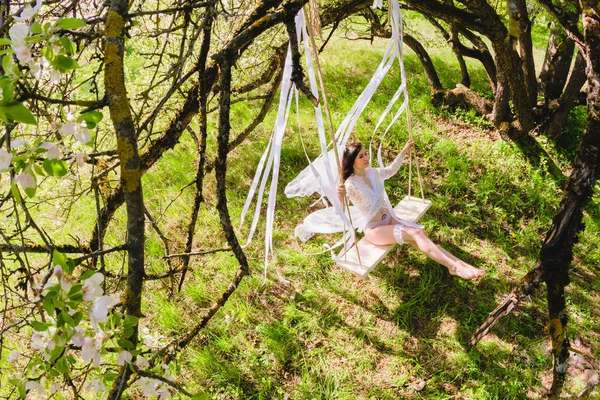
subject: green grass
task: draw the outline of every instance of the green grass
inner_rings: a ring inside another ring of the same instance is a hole
[[[542,239],[561,200],[561,189],[543,167],[531,167],[513,144],[507,143],[472,113],[437,110],[429,102],[429,87],[415,55],[408,51],[406,61],[415,137],[426,197],[434,202],[422,222],[433,241],[487,272],[478,282],[466,282],[450,275],[446,269],[407,246],[397,246],[366,280],[360,280],[335,266],[327,253],[316,255],[333,237],[318,237],[304,244],[293,238],[293,229],[312,209],[313,199],[285,199],[282,188],[306,166],[292,110],[284,142],[274,239],[277,257],[270,263],[266,281],[263,277],[264,218],[260,220],[254,240],[245,250],[251,266],[251,276],[245,278],[227,303],[177,360],[178,380],[191,392],[205,393],[213,399],[434,399],[511,399],[542,398],[552,363],[549,338],[543,329],[547,320],[544,287],[499,324],[474,350],[465,350],[470,335],[537,260]],[[170,295],[171,281],[145,283],[142,324],[167,337],[184,332],[197,323],[230,282],[238,266],[230,252],[192,258],[183,291]],[[572,281],[568,289],[569,337],[581,343],[584,354],[599,358],[599,294],[600,200],[597,193],[585,211],[585,227],[575,248]],[[144,178],[146,205],[168,239],[172,254],[183,250],[194,188],[181,189],[194,179],[195,148],[188,134],[175,149],[170,151]],[[343,118],[377,66],[384,49],[384,41],[350,42],[334,38],[323,55],[322,63],[335,125]],[[228,206],[236,227],[256,166],[273,128],[274,110],[260,127],[230,156],[228,180]],[[196,230],[195,251],[226,247],[215,206],[214,175],[209,175]],[[398,82],[391,77],[385,81],[354,132],[357,139],[367,142],[378,117]],[[94,205],[88,198],[60,230],[84,238],[92,231]],[[165,272],[168,266],[163,256],[163,242],[148,224],[147,261],[149,274]],[[434,46],[434,60],[445,85],[454,85],[461,77],[450,50]],[[311,155],[317,153],[316,129],[307,101],[302,99],[301,128]],[[393,203],[407,194],[408,168],[404,168],[386,185]],[[239,102],[232,107],[234,132],[239,132],[257,110]],[[401,117],[386,144],[390,154],[400,149],[409,136]],[[106,245],[123,242],[125,213],[118,211]],[[553,143],[540,141],[563,169],[567,167],[575,149],[563,154]],[[479,68],[472,73],[475,89],[489,96],[485,73]],[[106,256],[111,271],[119,273],[124,263],[122,257]],[[577,376],[567,382],[566,393],[573,394],[583,385]],[[568,134],[572,141],[581,133],[581,109],[572,117],[579,125]],[[237,235],[244,243],[253,213]],[[276,280],[276,268],[293,284],[285,285]],[[208,154],[213,158],[216,145],[211,138]],[[394,66],[389,76],[399,75]]]

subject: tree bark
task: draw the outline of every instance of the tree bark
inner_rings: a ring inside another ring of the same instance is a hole
[[[533,47],[531,33],[531,28],[532,24],[528,14],[527,5],[525,0],[517,0],[519,31],[519,42],[520,56],[522,60],[522,68],[524,77],[526,84],[527,92],[529,103],[532,108],[536,106],[537,102],[537,83],[533,52]]]
[[[413,37],[405,33],[403,36],[404,40],[408,47],[412,49],[416,54],[420,61],[423,67],[430,86],[431,86],[433,93],[444,90],[440,81],[434,65],[429,55],[426,50],[419,41],[418,41]]]
[[[487,100],[478,94],[461,84],[457,84],[455,88],[451,90],[443,90],[433,93],[432,98],[432,104],[437,105],[444,104],[453,107],[461,107],[475,110],[478,115],[487,116],[492,110],[492,104]]]
[[[554,359],[553,372],[553,381],[549,398],[559,398],[566,378],[569,348],[570,344],[566,334],[567,320],[564,291],[569,282],[568,268],[572,260],[572,249],[578,234],[584,227],[582,221],[583,209],[593,195],[595,182],[600,174],[600,16],[591,3],[581,1],[587,78],[588,82],[588,119],[586,129],[583,135],[577,161],[558,215],[554,219],[555,231],[548,235],[545,245],[542,249],[540,259],[547,265],[544,276],[548,289],[549,321],[548,325],[552,341],[552,351]]]
[[[570,111],[575,106],[581,92],[581,89],[586,80],[585,66],[586,62],[579,52],[578,54],[571,75],[563,93],[559,100],[546,105],[550,109],[553,103],[557,103],[558,107],[550,112],[550,116],[540,129],[546,135],[556,140],[560,138],[564,131]]]
[[[207,134],[207,117],[208,109],[207,105],[208,93],[210,89],[209,83],[206,79],[205,71],[211,39],[212,28],[214,17],[214,4],[210,4],[206,11],[205,19],[203,25],[203,35],[198,64],[198,69],[199,83],[198,87],[199,109],[199,129],[200,137],[197,146],[198,159],[196,165],[194,202],[187,230],[187,238],[184,253],[190,253],[192,249],[196,225],[201,203],[204,203],[203,194],[203,187],[206,156]],[[190,256],[187,255],[182,258],[182,272],[179,283],[178,290],[181,291],[190,260]]]
[[[539,78],[539,85],[540,93],[544,100],[545,105],[549,104],[552,100],[559,98],[567,80],[575,46],[574,42],[568,37],[564,29],[559,24],[558,26],[553,24],[550,35],[543,65]]]
[[[134,126],[130,112],[130,106],[125,85],[124,74],[124,29],[128,11],[128,0],[112,0],[106,21],[105,34],[104,62],[105,66],[104,74],[105,90],[108,99],[110,115],[115,130],[120,167],[120,182],[123,190],[127,213],[127,248],[128,252],[127,273],[127,282],[123,301],[126,314],[141,317],[141,304],[144,273],[144,244],[145,240],[144,207],[142,191],[140,160]],[[121,368],[108,396],[109,399],[120,399],[128,379],[131,374],[131,369],[126,366]],[[129,340],[136,346],[138,339],[137,324]]]

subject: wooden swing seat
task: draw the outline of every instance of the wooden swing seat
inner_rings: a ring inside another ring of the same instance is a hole
[[[361,238],[344,256],[344,250],[341,251],[336,258],[336,263],[342,268],[349,271],[362,278],[366,277],[389,252],[394,246],[394,244],[382,246],[375,245],[369,242],[366,238]],[[417,223],[431,205],[431,201],[422,199],[417,197],[405,196],[394,209],[395,213],[400,219],[412,222]],[[358,255],[360,253],[360,263]]]

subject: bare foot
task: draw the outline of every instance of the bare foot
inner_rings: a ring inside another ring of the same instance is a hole
[[[474,267],[471,265],[461,261],[457,261],[454,265],[453,268],[449,268],[449,272],[453,275],[455,275],[467,280],[473,279],[481,276],[485,274],[485,271]]]

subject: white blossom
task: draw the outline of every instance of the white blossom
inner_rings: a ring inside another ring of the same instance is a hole
[[[75,154],[73,157],[79,166],[82,167],[85,165],[85,161],[88,159],[88,155],[86,153],[82,152]]]
[[[28,143],[26,140],[22,139],[16,139],[12,141],[11,142],[11,148],[15,149],[16,148],[20,147],[21,145],[28,144]]]
[[[75,346],[79,347],[83,347],[83,346],[85,342],[85,329],[80,326],[78,326],[74,328],[74,334],[71,338],[70,342],[74,344]]]
[[[120,352],[117,358],[117,364],[121,366],[123,366],[127,363],[130,363],[132,359],[132,356],[130,352],[126,350]]]
[[[32,335],[31,340],[31,348],[38,350],[44,350],[46,346],[46,340],[45,342],[46,337],[44,333],[45,332],[37,332],[37,331]]]
[[[151,335],[148,328],[147,327],[143,327],[141,331],[141,335],[140,336],[147,347],[152,348],[158,347],[158,339],[157,339]]]
[[[149,367],[149,363],[147,359],[144,357],[140,355],[141,356],[137,356],[136,361],[136,366],[140,369],[145,369]]]
[[[40,80],[42,76],[43,71],[39,63],[34,60],[31,60],[28,65],[31,74],[36,80]]]
[[[158,390],[158,395],[159,393],[158,399],[161,400],[165,400],[171,398],[171,393],[169,387],[165,386],[167,385],[162,385]]]
[[[11,166],[12,158],[12,154],[4,149],[5,148],[0,148],[0,171],[2,171],[6,170]]]
[[[77,128],[76,124],[72,122],[67,122],[60,128],[59,133],[64,136],[72,135],[76,132]]]
[[[21,172],[15,179],[15,181],[21,185],[23,189],[31,188],[35,188],[36,187],[36,183],[35,178],[31,173],[27,172]]]
[[[142,377],[136,381],[137,385],[141,388],[143,397],[158,397],[159,395],[158,389],[160,385],[160,383],[158,380],[145,377]]]
[[[25,39],[29,33],[29,26],[23,23],[17,23],[12,26],[9,30],[9,35],[12,42],[13,47],[20,46],[25,46]]]
[[[108,309],[119,303],[120,300],[118,296],[113,294],[109,296],[102,296],[96,299],[92,308],[92,316],[95,321],[103,323],[107,321],[108,313]]]
[[[101,391],[105,391],[106,389],[106,387],[100,379],[96,378],[92,380],[91,384],[94,391],[95,392],[97,393]]]
[[[47,150],[47,158],[50,159],[60,159],[61,156],[60,149],[56,144],[57,143],[49,142],[43,142],[39,147]]]
[[[100,352],[96,349],[94,341],[91,337],[85,337],[83,347],[82,345],[82,350],[81,354],[84,361],[93,361],[94,366],[99,367],[101,362],[101,356]]]
[[[50,82],[54,84],[56,84],[60,83],[61,77],[61,73],[57,70],[55,70],[53,69],[50,75]]]
[[[12,350],[9,356],[8,357],[8,361],[12,363],[16,363],[20,355],[20,352],[16,350]]]
[[[32,59],[32,53],[30,49],[26,46],[18,46],[14,48],[15,54],[19,62],[19,64],[23,65],[23,66],[29,63]]]
[[[41,8],[42,4],[42,2],[43,1],[40,0],[36,1],[36,5],[33,7],[29,4],[26,5],[23,10],[19,16],[13,16],[13,18],[17,21],[18,21],[22,22],[30,19],[38,13]]]
[[[51,393],[54,394],[60,390],[62,386],[60,383],[53,383],[51,387]]]
[[[108,337],[108,336],[103,330],[99,329],[95,335],[94,338],[96,341],[96,346],[98,349],[100,348],[103,341],[109,338]]]
[[[82,288],[84,301],[88,301],[88,302],[96,300],[96,298],[100,297],[104,292],[100,286],[104,279],[104,275],[100,273],[96,273],[87,279],[85,281]]]
[[[36,381],[31,380],[26,383],[26,389],[29,390],[35,390],[40,395],[44,395],[45,393],[43,386],[38,382]]]
[[[88,144],[91,140],[91,136],[88,128],[80,126],[74,133],[75,139],[79,142],[83,144]]]
[[[21,16],[13,16],[14,19],[20,22],[22,22],[31,19],[35,14],[34,10],[29,4],[24,7],[24,8],[20,15]]]

